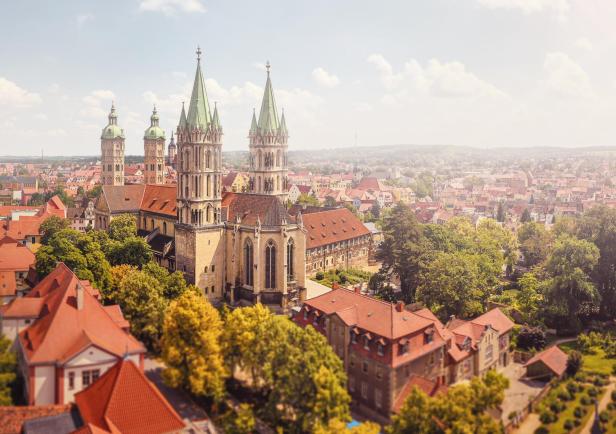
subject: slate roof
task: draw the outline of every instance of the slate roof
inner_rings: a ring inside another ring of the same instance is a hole
[[[238,216],[243,224],[252,226],[256,225],[258,218],[263,226],[281,226],[284,219],[288,222],[293,222],[296,220],[289,215],[287,211],[276,196],[256,194],[226,192],[223,195],[221,208],[227,209],[227,221],[233,223]]]
[[[351,211],[346,208],[337,208],[324,211],[309,213],[302,215],[304,227],[307,231],[306,239],[307,243],[306,248],[309,249],[366,235],[370,235],[370,231]]]
[[[89,430],[78,432],[137,434],[149,434],[166,433],[181,430],[186,426],[182,420],[158,390],[135,365],[132,361],[122,359],[106,372],[95,382],[87,388],[75,395],[75,401],[85,426]]]

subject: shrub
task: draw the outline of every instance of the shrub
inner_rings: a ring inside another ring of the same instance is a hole
[[[587,392],[589,396],[593,398],[597,396],[599,394],[599,390],[595,387],[591,387]]]
[[[540,420],[542,423],[547,425],[556,420],[556,416],[553,412],[549,410],[544,410],[540,415]]]
[[[604,423],[607,423],[609,420],[609,413],[605,410],[604,410],[599,413],[599,420]]]
[[[572,393],[571,393],[567,390],[562,390],[558,392],[557,397],[561,400],[565,401],[569,401],[573,399]]]
[[[549,434],[549,432],[548,428],[544,426],[539,426],[534,432],[534,434]]]
[[[582,407],[578,406],[574,408],[574,416],[577,418],[581,418],[585,415],[586,411]]]
[[[616,402],[616,390],[615,390],[611,392],[611,400],[615,402]]]
[[[568,376],[574,376],[578,373],[582,366],[583,362],[582,355],[577,351],[572,351],[569,355],[567,361],[566,371]]]
[[[557,400],[553,401],[549,404],[549,409],[556,414],[562,411],[563,411],[566,406],[563,401],[555,401]]]
[[[616,364],[614,364],[612,370],[612,375],[615,375],[616,377]]]
[[[315,278],[318,280],[323,280],[324,278],[325,277],[323,272],[321,271],[319,271],[315,274]]]
[[[582,372],[578,372],[574,377],[575,380],[581,383],[585,383],[587,381],[588,377],[586,373]]]
[[[611,411],[615,410],[616,408],[616,402],[611,402],[607,404],[607,409]]]
[[[581,404],[586,406],[591,404],[591,399],[587,396],[585,395],[581,397],[580,402]]]
[[[564,422],[563,426],[566,430],[570,430],[573,429],[574,425],[574,424],[573,420],[569,419],[568,419]]]
[[[577,427],[581,425],[582,422],[580,418],[575,418],[573,421],[575,426]]]
[[[517,344],[518,348],[526,350],[533,349],[539,350],[544,348],[546,344],[546,335],[545,331],[538,327],[530,327],[524,326],[520,331],[517,337]]]
[[[572,395],[578,392],[579,390],[579,385],[576,383],[572,381],[573,382],[568,382],[566,386],[568,392]]]

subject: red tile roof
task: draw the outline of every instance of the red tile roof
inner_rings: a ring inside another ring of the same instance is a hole
[[[6,236],[0,239],[0,271],[27,271],[31,265],[35,264],[35,255],[25,246],[19,243],[11,237]]]
[[[393,412],[397,414],[414,388],[416,387],[431,397],[439,393],[446,393],[448,389],[446,385],[440,385],[437,381],[433,381],[417,375],[411,375],[408,381],[394,401]]]
[[[72,405],[68,404],[69,405],[53,405],[31,406],[0,406],[0,434],[16,434],[21,433],[23,423],[27,420],[38,418],[58,415],[70,411]]]
[[[176,218],[177,214],[176,204],[177,192],[176,184],[168,184],[164,185],[146,185],[141,203],[141,210],[149,212]]]
[[[15,272],[11,271],[0,271],[0,296],[14,296],[16,292],[17,287],[15,275]]]
[[[527,367],[538,362],[542,363],[556,375],[559,376],[563,375],[566,369],[567,361],[568,357],[566,353],[561,350],[558,346],[555,345],[537,354],[529,360],[528,360],[524,366]]]
[[[489,325],[499,332],[499,336],[504,335],[502,334],[509,332],[513,328],[514,324],[499,308],[495,308],[472,320],[471,322],[476,324],[483,325]]]
[[[306,249],[309,249],[370,234],[369,230],[351,211],[346,208],[337,208],[319,212],[309,213],[302,216],[304,226],[307,231]]]
[[[86,389],[75,395],[75,400],[84,424],[90,426],[90,432],[107,432],[127,434],[149,434],[166,433],[184,429],[185,425],[183,421],[161,394],[158,390],[132,362],[127,360],[121,360],[102,375],[99,379]]]
[[[290,216],[287,211],[276,196],[256,194],[226,192],[223,194],[221,207],[227,212],[226,220],[232,223],[239,217],[242,224],[254,226],[258,219],[263,226],[280,226],[284,220],[290,223],[295,221],[294,217]]]
[[[29,364],[46,362],[63,363],[89,346],[93,345],[120,358],[127,352],[130,354],[145,353],[145,347],[131,335],[123,330],[96,298],[97,293],[86,281],[80,281],[66,265],[61,263],[39,285],[43,286],[42,294],[47,289],[47,294],[42,296],[41,315],[31,326],[19,333],[19,340]],[[83,305],[81,309],[77,309],[77,286],[83,287]],[[57,283],[50,285],[49,278]],[[29,299],[32,293],[22,299]]]

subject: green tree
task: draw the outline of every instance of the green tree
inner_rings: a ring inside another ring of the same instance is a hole
[[[577,351],[571,351],[568,356],[567,361],[566,368],[566,372],[569,377],[572,377],[579,372],[583,365],[583,358],[581,353]]]
[[[234,410],[228,411],[223,417],[221,423],[225,434],[251,434],[255,432],[256,421],[251,405],[246,403],[242,403]]]
[[[439,394],[434,397],[430,397],[417,388],[413,390],[403,405],[398,415],[393,416],[392,423],[387,429],[388,434],[438,434],[461,433],[486,434],[503,432],[500,422],[490,416],[487,411],[495,409],[502,403],[504,396],[504,391],[508,386],[508,380],[501,375],[490,370],[483,378],[476,377],[471,380],[470,384],[456,385],[450,388],[446,394]]]
[[[188,288],[183,275],[179,270],[171,273],[165,268],[160,266],[154,262],[150,262],[143,267],[143,272],[151,276],[163,285],[163,296],[168,300],[172,300],[183,294]]]
[[[163,296],[163,289],[161,283],[151,276],[138,270],[132,270],[120,281],[119,286],[113,297],[114,301],[119,304],[124,315],[131,325],[131,332],[149,348],[157,353],[160,348],[160,338],[162,333],[164,316],[168,303]]]
[[[518,279],[519,292],[516,295],[516,301],[515,306],[520,314],[523,318],[523,322],[530,324],[533,324],[537,322],[537,318],[543,299],[540,289],[540,283],[535,274],[533,273],[526,273]]]
[[[310,206],[320,206],[319,202],[315,196],[303,193],[298,197],[297,202],[298,204]]]
[[[141,267],[153,260],[153,256],[152,249],[143,238],[135,236],[130,236],[121,241],[112,241],[108,255],[109,262],[114,265],[126,264]]]
[[[41,244],[48,244],[50,239],[56,233],[61,230],[67,229],[71,226],[69,220],[59,217],[54,215],[44,220],[41,224],[39,230],[42,235],[41,240]]]
[[[185,291],[179,298],[172,302],[165,316],[162,339],[162,357],[167,367],[163,372],[164,381],[171,387],[182,387],[197,395],[211,396],[218,401],[224,397],[225,391],[225,380],[229,374],[225,366],[220,341],[223,329],[223,323],[217,310],[200,294],[195,291]]]
[[[419,275],[428,245],[422,229],[414,214],[407,205],[400,203],[392,210],[392,214],[383,221],[383,241],[380,245],[376,256],[382,263],[381,271],[385,275],[390,277],[397,276],[400,280],[402,296],[408,302],[414,302]]]
[[[137,236],[137,229],[136,218],[129,214],[123,214],[116,217],[111,220],[108,231],[109,235],[112,240],[119,241],[121,242],[128,238]]]
[[[597,264],[599,257],[599,251],[595,245],[587,241],[564,235],[557,240],[553,251],[547,261],[545,268],[550,278],[546,290],[546,302],[558,312],[573,322],[578,322],[578,316],[582,305],[587,304],[598,303],[600,298],[597,290],[589,276]]]
[[[452,315],[464,317],[471,317],[483,312],[484,304],[490,294],[488,282],[480,269],[486,266],[487,260],[479,255],[462,252],[446,253],[439,252],[434,255],[434,259],[423,268],[420,274],[420,282],[417,293],[417,300],[429,307],[441,320],[445,321]]]
[[[337,206],[337,202],[336,201],[333,197],[329,196],[328,195],[325,199],[324,203],[324,207],[328,207],[332,208]]]
[[[102,192],[102,185],[97,185],[87,192],[87,197],[91,199],[94,199],[99,197]]]
[[[531,267],[539,264],[547,258],[552,248],[553,242],[552,234],[546,230],[544,225],[536,222],[529,222],[523,224],[518,231],[518,238],[520,245],[520,250],[524,258],[524,262],[526,266]]]
[[[17,365],[16,353],[11,350],[12,341],[3,335],[0,338],[0,406],[8,406],[13,404],[13,387],[15,386]]]

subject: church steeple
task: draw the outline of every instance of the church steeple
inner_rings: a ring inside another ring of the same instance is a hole
[[[248,134],[253,135],[257,133],[258,126],[257,123],[256,117],[255,108],[253,108],[253,112],[250,130]]]
[[[155,105],[150,119],[150,127],[145,130],[144,137],[144,182],[147,184],[164,184],[164,159],[165,137],[165,132],[159,125],[159,118]]]
[[[212,119],[212,123],[215,129],[219,131],[222,130],[221,124],[220,123],[218,111],[216,102],[214,102],[215,106],[215,107]]]
[[[182,108],[180,117],[179,126],[180,128],[184,128],[187,126],[187,122],[185,110],[184,102],[182,102]]]
[[[102,169],[101,180],[104,185],[124,185],[124,134],[123,129],[118,126],[117,121],[118,117],[116,111],[113,101],[108,118],[108,124],[103,128],[101,136],[101,157]]]
[[[282,136],[287,136],[288,134],[285,117],[284,113],[284,109],[283,107],[280,122],[279,130],[279,134]]]
[[[267,78],[260,113],[258,122],[258,126],[262,133],[275,133],[278,129],[279,123],[276,106],[270,74],[270,64],[268,60],[266,64],[267,74]]]
[[[200,63],[201,57],[201,51],[199,47],[197,50],[197,66],[188,113],[187,118],[187,123],[189,127],[204,130],[208,127],[212,120],[210,110],[209,103],[206,92]]]

